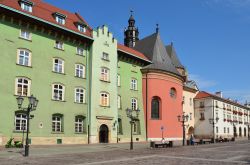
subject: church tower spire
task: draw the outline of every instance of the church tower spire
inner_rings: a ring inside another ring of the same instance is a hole
[[[137,41],[139,40],[138,35],[139,37],[139,33],[138,28],[135,27],[135,20],[133,16],[133,12],[131,9],[130,13],[131,12],[130,18],[129,18],[128,22],[128,26],[129,27],[125,28],[124,35],[124,45],[128,47],[132,47],[131,48],[135,46],[136,42]]]

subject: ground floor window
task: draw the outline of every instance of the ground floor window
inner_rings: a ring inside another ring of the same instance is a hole
[[[78,133],[83,133],[84,131],[84,121],[85,117],[83,116],[76,116],[75,119],[75,132]]]
[[[134,121],[133,126],[133,133],[136,134],[140,134],[140,122],[141,121],[138,120]]]
[[[15,130],[18,131],[26,131],[27,129],[27,115],[26,114],[18,113],[20,114],[16,114],[15,117]]]
[[[56,115],[52,115],[52,132],[63,132],[62,125],[62,120],[63,116],[60,114],[54,114]]]

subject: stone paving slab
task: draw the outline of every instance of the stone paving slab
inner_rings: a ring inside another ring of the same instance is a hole
[[[213,164],[217,165],[224,164],[222,165],[241,164],[250,164],[250,141],[242,141],[240,142],[234,142],[205,145],[193,146],[187,146],[183,147],[179,146],[171,148],[150,149],[148,143],[135,144],[135,150],[131,151],[129,149],[129,144],[120,144],[98,145],[72,145],[64,146],[66,145],[56,146],[32,146],[30,151],[31,151],[30,157],[27,158],[20,155],[23,150],[17,149],[0,150],[0,165],[16,165],[23,164],[31,165],[35,164],[40,165],[95,165],[109,165],[138,164],[145,165],[158,164],[162,165],[167,164],[173,165],[178,164],[186,165],[197,164]]]

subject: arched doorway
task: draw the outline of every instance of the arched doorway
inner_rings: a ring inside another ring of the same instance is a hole
[[[191,127],[189,127],[188,132],[188,137],[192,137],[190,136],[194,134],[194,129],[191,125]]]
[[[242,130],[240,126],[239,128],[239,135],[241,138],[242,134]]]
[[[99,142],[102,143],[108,143],[109,141],[108,136],[109,130],[107,125],[103,124],[100,126],[99,137]]]
[[[244,137],[248,136],[247,135],[247,132],[245,127],[244,129]]]

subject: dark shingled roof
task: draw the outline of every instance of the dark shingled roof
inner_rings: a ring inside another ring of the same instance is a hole
[[[144,68],[145,69],[154,69],[166,71],[172,73],[176,75],[181,76],[180,74],[172,63],[171,59],[170,58],[160,37],[159,33],[155,33],[141,40],[137,41],[135,45],[135,49],[143,53],[148,59],[152,61],[152,64],[149,65]]]
[[[171,58],[172,62],[175,66],[175,67],[180,68],[186,69],[185,68],[181,63],[178,57],[174,47],[172,43],[171,44],[166,46],[166,49],[170,58]]]

